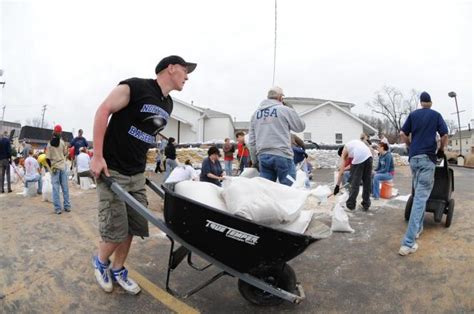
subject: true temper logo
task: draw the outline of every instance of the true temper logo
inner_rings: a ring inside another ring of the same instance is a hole
[[[209,220],[205,220],[207,221],[206,227],[211,229],[225,234],[225,236],[248,244],[253,245],[257,244],[259,237],[254,235],[243,232],[229,227]]]

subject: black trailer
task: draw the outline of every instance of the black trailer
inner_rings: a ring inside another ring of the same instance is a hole
[[[160,186],[147,179],[147,185],[164,199],[164,221],[156,217],[151,211],[136,200],[116,183],[103,175],[101,177],[120,198],[158,228],[165,233],[171,243],[167,273],[166,288],[169,293],[182,298],[187,298],[226,274],[238,278],[238,288],[243,297],[251,303],[259,305],[275,305],[280,303],[284,300],[294,303],[300,303],[305,297],[301,284],[297,283],[295,273],[287,262],[302,253],[311,244],[318,240],[314,237],[264,226],[197,202],[175,193],[173,184]],[[213,265],[220,269],[219,273],[186,293],[179,293],[170,287],[171,274],[186,257],[189,266],[195,269],[201,271]],[[204,267],[198,267],[192,260],[192,254],[198,255],[210,264]]]
[[[454,190],[454,176],[453,169],[448,166],[448,162],[446,156],[442,160],[442,165],[436,165],[434,182],[434,186],[426,204],[426,212],[433,212],[435,222],[440,223],[444,214],[446,214],[445,228],[450,227],[452,221],[455,202],[452,197],[452,193]],[[405,210],[405,219],[408,221],[410,217],[413,201],[414,193],[414,188],[412,185],[412,192],[407,202]]]

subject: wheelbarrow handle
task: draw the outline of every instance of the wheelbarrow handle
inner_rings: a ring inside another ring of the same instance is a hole
[[[105,175],[106,174],[102,173],[100,175],[100,179],[104,181],[109,188],[111,187],[113,183],[115,183],[114,179]]]
[[[146,179],[146,184],[156,193],[163,199],[165,194],[164,190],[155,183],[152,181],[148,179]],[[100,179],[106,183],[107,187],[111,188],[115,181],[113,178],[107,176],[103,173],[100,174]]]

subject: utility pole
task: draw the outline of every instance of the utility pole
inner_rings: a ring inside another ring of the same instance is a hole
[[[4,121],[4,115],[6,107],[6,106],[5,104],[2,108],[2,121]]]
[[[275,84],[275,80],[276,64],[277,43],[277,0],[275,0],[275,8],[274,15],[275,13],[274,30],[274,52],[273,69],[273,73],[272,86],[276,85]]]
[[[44,106],[43,104],[42,111],[42,115],[41,124],[41,128],[43,128],[44,120],[44,116],[47,108],[47,104],[45,104]]]

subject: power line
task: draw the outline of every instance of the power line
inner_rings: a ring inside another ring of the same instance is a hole
[[[274,58],[273,71],[273,75],[272,86],[276,85],[275,84],[275,80],[276,64],[276,60],[277,42],[277,0],[275,0],[275,16],[274,35]]]

